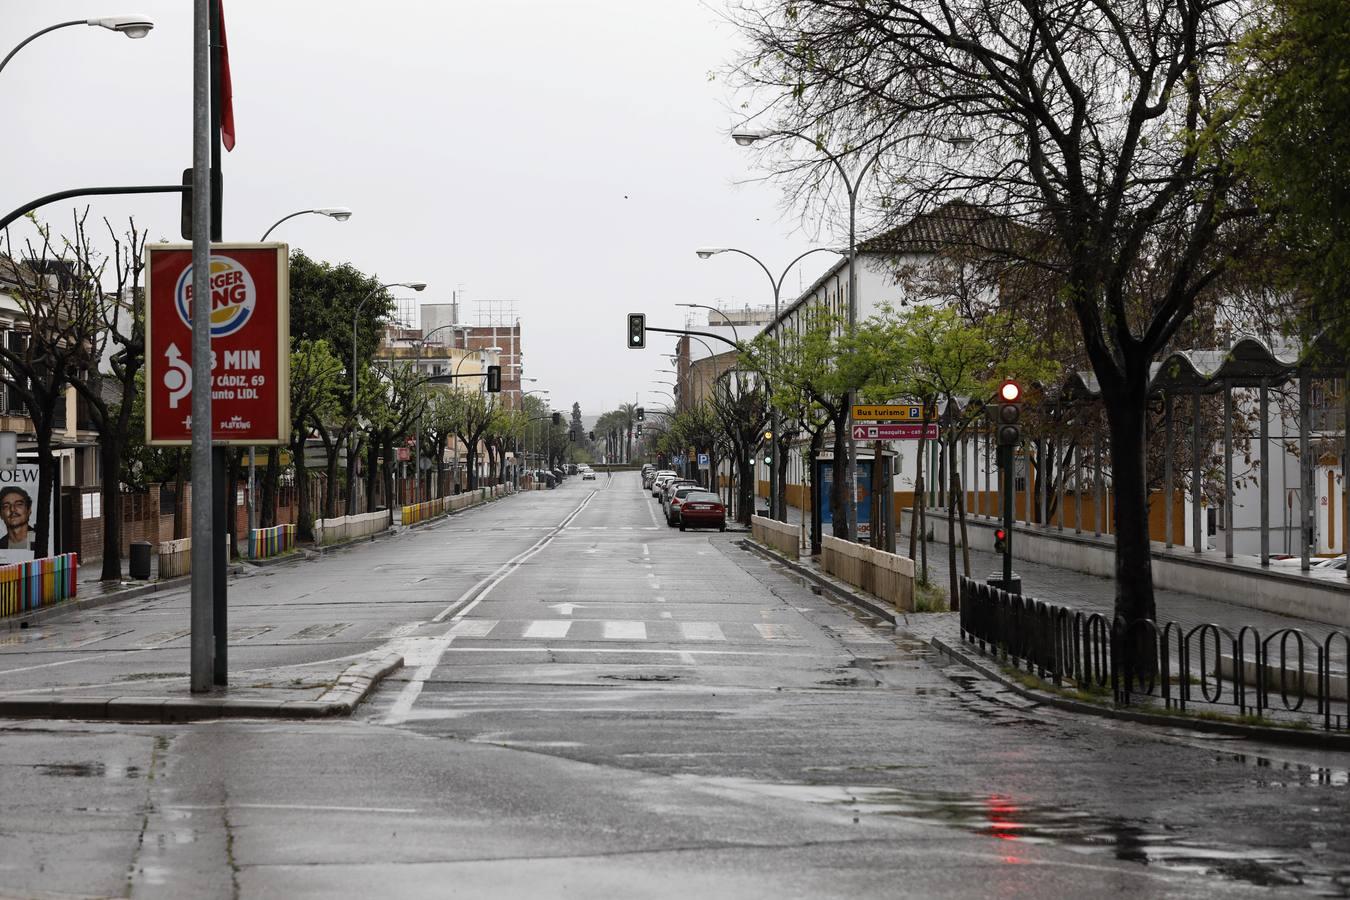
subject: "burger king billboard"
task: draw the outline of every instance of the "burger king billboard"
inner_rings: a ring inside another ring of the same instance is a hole
[[[212,348],[212,441],[220,444],[259,445],[286,443],[289,429],[289,313],[288,246],[282,243],[230,244],[212,244],[210,261],[211,344]],[[146,294],[149,303],[146,320],[147,443],[154,445],[189,445],[191,440],[193,267],[191,244],[155,244],[146,246]]]

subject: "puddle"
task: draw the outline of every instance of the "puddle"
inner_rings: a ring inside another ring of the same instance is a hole
[[[1266,757],[1241,753],[1221,753],[1214,757],[1216,761],[1237,763],[1268,771],[1269,775],[1261,779],[1264,784],[1274,787],[1294,787],[1306,785],[1350,786],[1350,770],[1314,766],[1306,764],[1273,760]]]
[[[1055,846],[1088,855],[1101,854],[1125,861],[1180,872],[1217,876],[1261,887],[1304,887],[1324,896],[1350,896],[1350,870],[1321,869],[1287,852],[1261,847],[1216,846],[1187,840],[1185,834],[1175,826],[1102,815],[1069,807],[1027,803],[1002,794],[970,795],[857,786],[765,783],[733,778],[702,779],[698,782],[710,788],[837,807],[856,818],[865,815],[890,816],[918,824],[939,825],[1014,843]],[[1309,767],[1314,779],[1318,770]]]

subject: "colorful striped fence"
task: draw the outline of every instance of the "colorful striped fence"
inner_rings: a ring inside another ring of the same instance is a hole
[[[446,498],[438,498],[433,500],[415,504],[405,505],[401,508],[401,523],[404,527],[414,524],[419,523],[443,514],[447,510]]]
[[[296,549],[296,524],[284,524],[266,528],[254,529],[249,532],[248,551],[249,558],[255,560],[272,558]]]
[[[77,594],[78,554],[68,553],[54,557],[0,566],[0,615],[13,615],[53,605],[62,601],[75,598]]]

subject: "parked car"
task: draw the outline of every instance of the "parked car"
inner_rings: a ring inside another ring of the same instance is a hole
[[[682,500],[679,512],[680,516],[679,527],[682,532],[690,528],[708,528],[715,527],[720,531],[725,531],[726,523],[726,509],[718,495],[707,490],[697,490],[686,493]]]
[[[661,491],[660,501],[663,513],[667,511],[672,497],[679,488],[686,487],[703,487],[696,482],[689,479],[679,478],[667,480]]]
[[[678,477],[678,473],[671,470],[663,470],[656,473],[651,483],[650,488],[653,497],[660,497],[660,489],[663,485],[664,481]]]
[[[670,492],[665,504],[665,517],[668,525],[673,528],[681,522],[681,505],[690,493],[707,493],[701,485],[694,483],[676,484]]]

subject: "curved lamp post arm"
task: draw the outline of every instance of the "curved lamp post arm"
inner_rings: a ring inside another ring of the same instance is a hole
[[[260,242],[265,242],[273,230],[284,222],[292,218],[302,215],[310,214],[313,210],[302,210],[290,214],[281,218],[266,230],[260,239]]]
[[[43,206],[61,200],[83,196],[164,193],[190,193],[192,189],[190,185],[166,185],[112,186],[78,188],[61,191],[39,197],[12,211],[0,219],[0,230],[4,229],[14,221]]]
[[[15,55],[25,46],[37,38],[52,31],[62,28],[77,25],[87,24],[87,20],[83,19],[79,19],[59,23],[49,26],[38,31],[26,38],[11,50],[0,63],[0,69],[1,71],[14,55]]]

